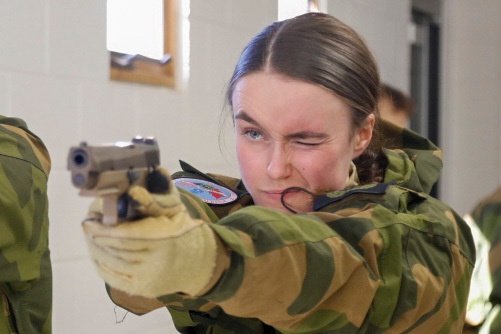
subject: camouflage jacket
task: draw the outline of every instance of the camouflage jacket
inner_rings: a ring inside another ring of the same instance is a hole
[[[0,333],[51,333],[52,293],[52,274],[48,241],[49,218],[48,213],[47,182],[51,164],[48,152],[41,140],[34,134],[28,130],[25,122],[19,119],[0,116],[0,306]]]
[[[478,325],[476,329],[483,333],[501,333],[501,262],[498,261],[501,247],[501,187],[500,187],[480,201],[474,208],[469,215],[465,216],[466,221],[470,223],[474,236],[478,256],[476,266],[472,280],[472,289],[470,292],[470,298],[468,306],[468,314],[467,319]]]
[[[107,289],[114,302],[139,315],[162,305],[167,306],[180,333],[244,334],[249,333],[460,333],[463,325],[471,274],[475,257],[473,240],[466,224],[451,208],[426,194],[437,180],[441,167],[440,151],[427,140],[409,131],[389,126],[385,131],[392,138],[384,152],[389,162],[383,183],[358,186],[318,196],[315,200],[314,213],[291,215],[252,205],[252,200],[238,180],[211,174],[204,174],[184,164],[183,172],[174,174],[174,179],[195,183],[206,180],[200,184],[218,199],[229,189],[238,197],[233,203],[222,204],[221,200],[215,200],[211,206],[212,228],[231,251],[231,263],[212,289],[202,296],[167,295],[153,300],[130,296],[113,289]],[[202,206],[192,195],[184,193],[187,206],[195,216]],[[200,198],[204,195],[194,191]]]

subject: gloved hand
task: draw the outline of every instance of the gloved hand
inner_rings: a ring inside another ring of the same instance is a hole
[[[166,170],[159,168],[155,171],[160,173],[166,178],[169,190],[161,194],[154,194],[139,186],[132,187],[128,192],[137,211],[143,214],[145,218],[116,225],[103,225],[99,220],[98,208],[95,203],[90,207],[89,218],[82,223],[89,250],[100,276],[112,287],[134,295],[138,295],[151,298],[177,292],[195,295],[206,288],[213,274],[216,265],[217,247],[215,234],[205,221],[191,218]]]

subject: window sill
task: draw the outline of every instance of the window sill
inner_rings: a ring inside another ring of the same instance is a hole
[[[110,78],[113,80],[122,81],[164,86],[173,88],[175,87],[174,64],[172,61],[165,65],[157,64],[141,61],[136,61],[133,68],[126,68],[110,67]]]

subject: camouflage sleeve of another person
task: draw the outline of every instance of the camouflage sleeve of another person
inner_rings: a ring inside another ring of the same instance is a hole
[[[465,321],[465,327],[462,333],[469,333],[477,331],[485,322],[488,317],[491,313],[492,306],[489,302],[489,297],[492,291],[492,281],[490,276],[489,257],[490,242],[485,237],[479,227],[475,222],[470,214],[465,214],[464,219],[471,230],[475,245],[476,257],[475,266],[472,274],[467,306],[467,311]]]
[[[489,259],[494,287],[491,296],[491,300],[497,304],[501,303],[501,257],[498,255],[501,254],[501,187],[492,194],[480,202],[476,207],[471,214],[472,217],[485,237],[490,242],[490,250]]]
[[[490,294],[489,301],[498,309],[501,305],[501,187],[478,203],[471,214],[473,222],[475,222],[490,246],[488,256],[488,266],[490,270],[492,283],[492,290]],[[493,333],[501,332],[501,314],[498,312],[489,316],[490,320],[490,332]]]
[[[48,230],[49,226],[47,188],[48,177],[51,163],[48,151],[41,140],[27,129],[26,123],[19,119],[0,116],[0,267],[0,290],[2,309],[0,316],[0,332],[39,333],[51,333],[52,293],[52,273],[48,243]]]

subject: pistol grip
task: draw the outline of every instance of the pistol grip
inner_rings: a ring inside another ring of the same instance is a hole
[[[119,217],[117,207],[118,209],[118,202],[119,194],[111,194],[107,195],[102,195],[102,212],[103,216],[102,219],[102,223],[106,225],[114,225],[119,223]]]

